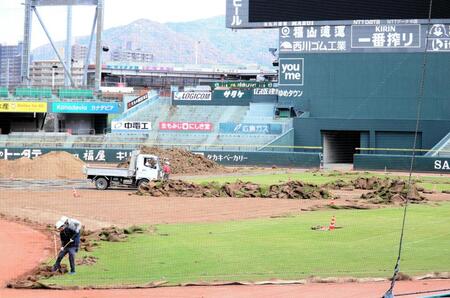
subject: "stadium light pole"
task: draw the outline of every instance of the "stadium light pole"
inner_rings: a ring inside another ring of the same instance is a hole
[[[202,41],[196,41],[195,46],[195,65],[198,65],[198,58],[199,50],[199,46],[201,42]]]

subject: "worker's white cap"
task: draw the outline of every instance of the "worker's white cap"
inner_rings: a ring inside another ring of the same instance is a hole
[[[60,220],[57,221],[55,225],[56,228],[58,229],[65,225],[68,219],[68,217],[64,216],[63,215],[60,219]]]

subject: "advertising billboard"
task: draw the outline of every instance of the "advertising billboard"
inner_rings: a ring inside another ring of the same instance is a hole
[[[176,101],[211,101],[212,96],[212,92],[174,92],[173,95],[173,100]]]
[[[424,52],[426,45],[429,52],[433,53],[450,51],[450,25],[446,24],[432,24],[427,35],[428,26],[419,24],[395,24],[365,25],[359,24],[349,25],[334,25],[283,27],[279,29],[279,47],[281,55],[290,54],[325,53],[323,54],[342,53],[409,52]]]
[[[136,106],[149,99],[149,97],[148,93],[145,94],[136,98],[132,100],[127,103],[127,110],[128,110],[135,107]]]
[[[56,113],[63,113],[84,114],[119,114],[120,112],[118,103],[92,102],[53,102],[51,105],[51,112]]]
[[[267,124],[257,123],[233,123],[219,123],[219,131],[222,133],[250,134],[282,134],[282,124],[265,123]]]
[[[152,127],[151,122],[137,121],[114,121],[114,119],[111,123],[111,131],[114,133],[149,133],[152,129]]]
[[[159,130],[166,131],[212,131],[213,127],[212,123],[206,122],[160,122],[159,125]]]
[[[18,102],[10,101],[0,101],[0,112],[21,113],[46,113],[47,111],[47,102],[32,102],[22,101]]]

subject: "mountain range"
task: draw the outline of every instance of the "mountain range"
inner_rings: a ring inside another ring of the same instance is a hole
[[[170,63],[191,64],[195,63],[196,47],[198,48],[198,64],[256,64],[269,67],[274,58],[267,49],[277,47],[278,39],[278,31],[273,29],[259,29],[234,31],[225,27],[225,16],[220,16],[191,22],[171,23],[160,23],[145,19],[139,19],[127,25],[110,28],[103,31],[103,44],[108,46],[112,50],[119,48],[125,48],[130,42],[133,48],[154,54],[154,63]],[[43,60],[56,59],[51,46],[47,44],[33,50],[33,60]],[[75,43],[87,46],[89,41],[89,36],[75,37]],[[57,48],[64,48],[64,41],[56,42]],[[104,61],[108,62],[108,55],[104,56]]]

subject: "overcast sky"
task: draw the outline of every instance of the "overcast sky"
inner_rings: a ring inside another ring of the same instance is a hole
[[[225,0],[128,0],[124,1],[116,0],[105,0],[105,28],[109,28],[127,24],[138,19],[145,18],[162,23],[169,22],[176,22],[189,21],[221,15],[225,15]],[[23,29],[24,9],[22,4],[25,0],[0,0],[0,43],[11,45],[15,44],[23,39]],[[64,7],[38,7],[38,10],[48,30],[55,41],[65,39],[66,31],[66,13],[67,9]],[[90,34],[95,8],[88,6],[79,6],[73,8],[73,36],[81,36]],[[35,15],[33,15],[33,21],[32,48],[48,43],[46,36],[41,27],[38,23]]]

